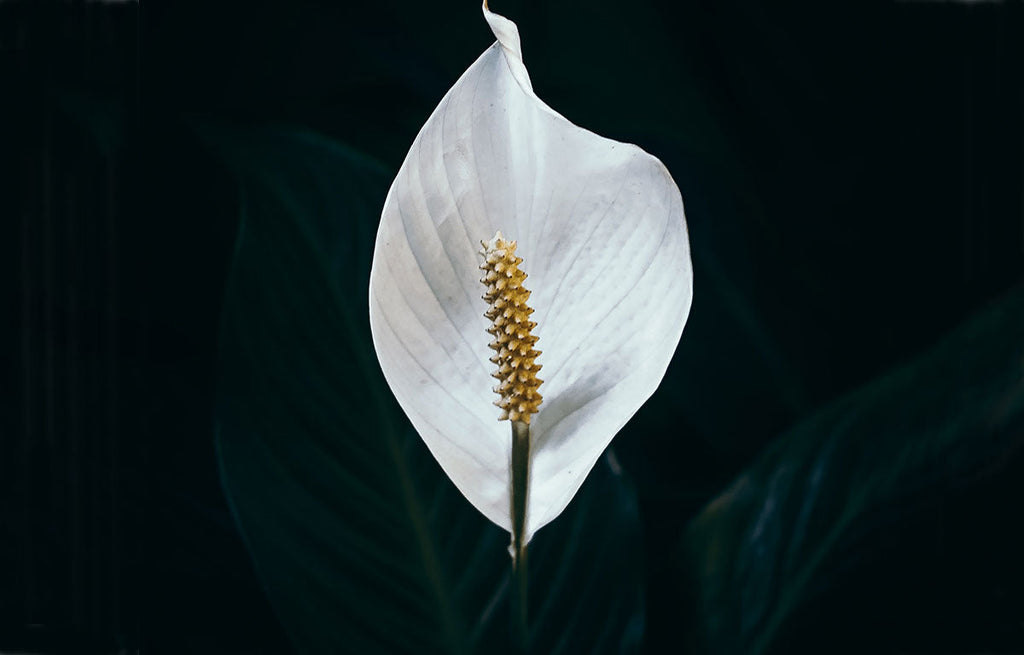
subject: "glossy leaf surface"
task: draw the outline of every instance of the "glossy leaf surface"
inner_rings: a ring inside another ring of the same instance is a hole
[[[1024,292],[1018,289],[965,324],[922,357],[851,394],[803,422],[773,444],[762,457],[698,515],[689,528],[681,553],[686,577],[695,583],[692,622],[705,653],[768,653],[793,614],[808,603],[849,565],[844,558],[910,513],[914,505],[1000,466],[1024,441]]]

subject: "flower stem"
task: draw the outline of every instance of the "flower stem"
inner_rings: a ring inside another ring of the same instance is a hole
[[[522,655],[529,652],[529,638],[527,605],[527,545],[524,539],[528,503],[530,450],[530,433],[528,424],[521,421],[512,421],[511,484],[512,553],[513,581],[511,598],[512,618],[512,641],[515,654]]]

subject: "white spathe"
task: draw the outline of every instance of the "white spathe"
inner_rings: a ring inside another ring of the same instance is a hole
[[[518,242],[537,323],[542,405],[532,420],[531,480],[525,540],[567,506],[609,442],[659,385],[680,338],[692,300],[692,271],[682,198],[663,164],[637,147],[603,138],[569,122],[535,96],[522,58],[518,30],[513,22],[490,11],[484,2],[484,16],[498,40],[454,84],[418,134],[387,196],[375,245],[370,281],[370,319],[374,343],[385,377],[400,404],[438,462],[468,500],[491,521],[510,531],[510,423],[498,420],[486,311],[480,279],[480,243],[499,231]]]

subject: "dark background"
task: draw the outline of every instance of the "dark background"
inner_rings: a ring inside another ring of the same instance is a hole
[[[356,148],[396,171],[418,129],[453,81],[493,40],[474,2],[309,5],[282,1],[194,10],[175,4],[0,3],[0,514],[0,650],[55,652],[285,653],[289,643],[260,586],[220,489],[212,442],[218,323],[237,220],[237,199],[225,168],[206,151],[189,125],[199,119],[244,126],[269,122],[303,125]],[[1019,285],[1024,277],[1024,20],[1020,2],[825,3],[780,9],[748,2],[496,1],[491,8],[517,21],[536,93],[567,118],[605,136],[638,144],[665,162],[683,192],[692,242],[696,290],[692,313],[662,393],[673,398],[643,409],[613,444],[639,492],[647,575],[647,645],[650,652],[683,650],[676,547],[690,519],[787,428],[835,399],[924,352],[959,323]],[[1023,539],[1024,457],[1009,447],[962,485],[923,497],[868,530],[853,557],[795,618],[778,652],[1024,652]]]

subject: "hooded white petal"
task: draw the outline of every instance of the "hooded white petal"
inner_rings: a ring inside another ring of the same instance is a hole
[[[401,406],[440,464],[468,500],[498,526],[510,529],[509,502],[510,423],[498,420],[486,311],[480,279],[480,242],[499,231],[518,241],[535,315],[544,402],[531,422],[533,451],[526,539],[565,508],[611,439],[659,385],[680,337],[692,297],[692,271],[681,195],[663,164],[639,148],[600,137],[567,121],[534,95],[522,57],[516,24],[487,10],[483,13],[498,40],[464,74],[442,100],[416,138],[387,197],[376,242],[370,285],[370,318],[375,347],[386,378]]]

